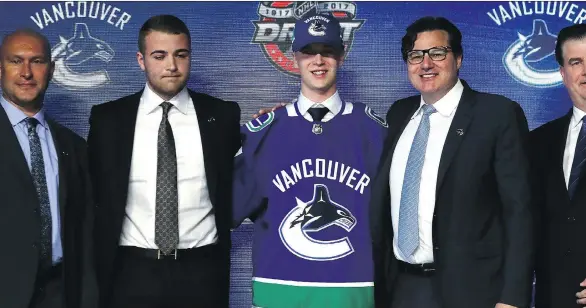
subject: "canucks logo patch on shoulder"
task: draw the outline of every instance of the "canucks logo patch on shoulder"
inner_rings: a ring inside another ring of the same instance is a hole
[[[352,230],[357,223],[356,219],[348,209],[332,200],[328,188],[322,184],[316,184],[314,187],[313,196],[310,201],[304,202],[296,198],[297,205],[287,214],[280,224],[279,231],[282,242],[289,251],[299,257],[304,259],[316,261],[329,261],[339,259],[354,253],[354,249],[347,236],[334,240],[323,241],[312,238],[309,234],[331,227],[336,226],[348,232]]]
[[[272,123],[275,117],[274,111],[269,113],[265,114],[256,119],[249,121],[249,122],[245,124],[249,131],[253,132],[257,132],[260,131]]]
[[[372,119],[377,122],[381,125],[386,128],[388,128],[388,124],[386,121],[386,119],[380,116],[373,111],[370,107],[366,106],[365,109],[365,113]]]

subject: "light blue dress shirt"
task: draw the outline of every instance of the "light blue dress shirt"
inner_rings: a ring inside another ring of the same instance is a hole
[[[59,185],[58,158],[52,135],[45,117],[43,109],[33,116],[38,120],[39,124],[36,128],[41,144],[45,169],[52,221],[52,259],[54,264],[59,262],[63,256],[60,232],[60,218],[58,193],[59,189]],[[31,162],[30,148],[28,136],[28,126],[25,121],[27,115],[13,105],[7,102],[4,97],[0,97],[0,103],[4,109],[12,126],[25,157],[30,171],[32,169]]]

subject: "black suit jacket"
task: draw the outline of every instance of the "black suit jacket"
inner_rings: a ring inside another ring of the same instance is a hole
[[[96,260],[99,289],[102,303],[107,303],[111,294],[111,286],[115,271],[115,264],[125,211],[129,182],[129,177],[137,112],[142,91],[132,95],[110,102],[92,107],[90,119],[90,129],[88,137],[90,172],[94,186],[94,195],[97,206],[96,213],[95,234]],[[240,109],[236,103],[224,101],[204,94],[188,91],[194,103],[199,125],[203,149],[205,170],[210,198],[214,209],[218,234],[218,243],[222,249],[227,271],[218,274],[224,276],[226,285],[226,297],[229,292],[229,254],[231,243],[230,239],[233,159],[240,146]]]
[[[537,246],[536,263],[536,308],[576,308],[581,306],[577,304],[575,294],[583,289],[579,285],[586,277],[586,246],[580,241],[586,220],[586,183],[583,179],[586,174],[582,173],[574,197],[570,200],[563,172],[563,158],[572,111],[567,114],[532,131],[530,137],[534,191],[534,196],[538,211],[536,229]]]
[[[531,295],[532,277],[532,226],[528,161],[526,154],[527,122],[520,106],[504,97],[473,91],[463,80],[464,90],[446,139],[441,157],[437,182],[436,198],[432,229],[436,272],[433,277],[434,289],[440,299],[443,308],[492,308],[499,302],[519,307],[528,307]],[[371,228],[375,266],[375,298],[377,307],[390,307],[393,285],[397,272],[397,260],[394,255],[390,204],[389,171],[396,144],[405,127],[420,104],[420,95],[396,101],[390,108],[387,114],[389,133],[385,143],[378,175],[374,181],[371,209]]]
[[[2,199],[0,207],[0,242],[4,250],[0,254],[0,308],[27,308],[34,293],[39,260],[38,243],[40,235],[40,226],[37,213],[39,206],[36,192],[26,159],[5,111],[0,106],[0,142],[2,146],[2,154],[0,160],[0,195]],[[63,292],[65,308],[81,307],[83,298],[84,307],[90,306],[97,300],[91,255],[91,228],[92,214],[91,195],[87,164],[87,150],[85,141],[70,130],[47,118],[58,156],[59,176],[59,190],[58,194],[61,225],[61,237],[63,249]]]

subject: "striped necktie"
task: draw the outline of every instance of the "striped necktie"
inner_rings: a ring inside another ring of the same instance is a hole
[[[586,116],[582,118],[582,125],[578,137],[575,149],[574,157],[568,184],[568,191],[570,199],[573,199],[583,169],[584,163],[586,160],[586,123],[585,125]]]

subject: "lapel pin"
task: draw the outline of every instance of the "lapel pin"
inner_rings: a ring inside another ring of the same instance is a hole
[[[464,130],[460,128],[461,129],[457,129],[456,132],[459,136],[462,136],[464,134]]]
[[[215,122],[215,118],[213,117],[210,117],[208,120],[208,122],[212,123],[210,122]]]

